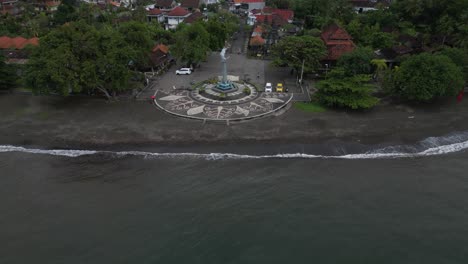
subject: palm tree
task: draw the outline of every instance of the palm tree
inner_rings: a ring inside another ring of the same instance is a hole
[[[371,64],[375,66],[375,69],[374,78],[380,79],[381,73],[388,69],[388,67],[385,60],[383,59],[373,59],[372,61],[371,59]]]

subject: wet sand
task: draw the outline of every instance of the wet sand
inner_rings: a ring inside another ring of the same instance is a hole
[[[365,112],[330,110],[324,113],[306,113],[292,107],[283,114],[240,123],[205,123],[199,121],[177,118],[162,112],[149,102],[137,101],[106,102],[102,99],[79,97],[65,98],[46,96],[0,94],[0,144],[6,144],[26,146],[38,146],[48,148],[129,148],[145,148],[155,146],[189,146],[234,144],[238,146],[255,144],[268,144],[272,142],[280,144],[312,144],[332,140],[364,144],[404,144],[413,143],[432,136],[442,136],[450,133],[468,130],[468,100],[458,103],[451,99],[428,106],[417,106],[384,104]]]

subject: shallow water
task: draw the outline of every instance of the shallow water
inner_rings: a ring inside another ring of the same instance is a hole
[[[213,159],[188,156],[121,155],[107,152],[75,157],[45,155],[13,151],[0,154],[0,263],[133,263],[400,263],[467,263],[468,259],[468,166],[466,149],[456,153],[423,157],[380,159],[327,159],[281,158]]]

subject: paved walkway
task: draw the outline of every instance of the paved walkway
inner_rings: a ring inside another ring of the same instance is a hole
[[[166,112],[181,117],[203,120],[216,121],[228,121],[252,119],[272,114],[286,106],[292,100],[292,94],[286,93],[261,93],[253,97],[245,97],[250,99],[244,101],[234,100],[229,100],[213,102],[203,101],[188,90],[175,90],[169,93],[168,92],[158,91],[155,95],[154,104]]]

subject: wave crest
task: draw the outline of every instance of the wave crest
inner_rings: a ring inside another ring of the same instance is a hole
[[[5,152],[19,152],[35,154],[40,154],[69,157],[77,157],[89,155],[102,154],[121,156],[136,156],[149,157],[172,158],[199,158],[209,160],[242,159],[291,159],[295,158],[310,159],[318,158],[329,159],[371,159],[394,158],[408,158],[441,155],[458,152],[468,149],[468,132],[442,137],[434,137],[428,138],[414,145],[391,146],[363,153],[339,155],[318,155],[303,153],[287,153],[267,155],[248,155],[229,153],[165,153],[138,151],[110,151],[88,150],[45,149],[25,148],[26,147],[7,145],[0,145],[0,153]]]

